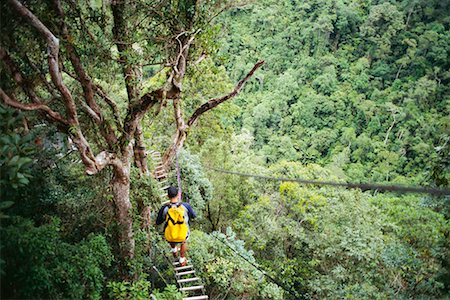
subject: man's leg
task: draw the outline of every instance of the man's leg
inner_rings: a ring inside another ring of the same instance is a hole
[[[186,265],[186,258],[187,242],[185,241],[181,243],[180,252],[180,265],[182,266]]]
[[[177,258],[178,257],[178,253],[177,244],[175,243],[169,243],[171,248],[171,252],[172,252],[174,258]]]

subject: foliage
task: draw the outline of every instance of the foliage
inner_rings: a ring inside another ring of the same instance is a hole
[[[155,179],[149,176],[143,176],[137,168],[132,167],[131,172],[131,176],[130,197],[136,212],[137,213],[142,210],[144,206],[150,206],[154,208],[158,207],[160,203],[159,198],[158,189],[158,185]]]
[[[59,298],[82,299],[86,298],[101,299],[102,291],[104,284],[104,276],[103,269],[111,264],[112,256],[108,245],[104,237],[100,235],[90,235],[84,240],[76,244],[69,244],[61,238],[61,227],[59,219],[53,219],[47,224],[37,227],[31,221],[15,217],[10,226],[2,227],[2,256],[7,257],[5,267],[5,274],[2,278],[2,296],[8,298]]]
[[[384,196],[372,197],[361,192],[324,188],[301,187],[298,183],[280,183],[280,195],[269,188],[263,189],[267,193],[261,195],[260,199],[245,207],[234,222],[234,228],[249,247],[255,251],[255,257],[262,262],[276,274],[283,274],[284,283],[315,299],[340,298],[388,298],[401,291],[404,297],[410,296],[443,295],[445,289],[442,282],[446,275],[445,266],[445,237],[448,227],[442,215],[420,206],[418,201],[411,198],[398,199]],[[322,180],[337,178],[330,177],[329,171],[318,166],[303,167],[293,163],[281,163],[273,167],[287,177]],[[407,282],[416,284],[407,287]],[[400,203],[408,204],[408,208],[404,207]]]
[[[150,291],[150,282],[143,280],[132,282],[123,281],[125,282],[110,282],[107,284],[108,290],[109,288],[108,294],[111,300],[112,299],[125,300],[129,300],[148,299]],[[164,297],[160,299],[165,299]]]
[[[182,293],[180,293],[175,285],[169,285],[165,287],[163,291],[160,292],[158,289],[152,291],[152,295],[154,296],[156,300],[178,300],[182,299]]]
[[[178,156],[173,163],[169,178],[169,183],[174,186],[178,186],[177,179],[177,164],[176,160],[178,160],[178,164],[180,172],[181,187],[182,193],[182,200],[188,203],[193,207],[197,214],[197,217],[201,220],[205,206],[212,197],[212,186],[210,182],[206,177],[198,156],[191,154],[189,150],[183,149],[176,155]]]
[[[449,296],[449,197],[410,196],[372,191],[360,191],[255,179],[217,172],[216,168],[268,176],[339,182],[371,182],[448,187],[449,135],[449,8],[445,1],[294,0],[262,1],[206,1],[194,6],[192,1],[156,1],[128,6],[124,12],[128,25],[135,24],[128,38],[133,49],[123,55],[131,64],[142,62],[143,87],[141,95],[162,86],[171,72],[165,65],[178,48],[176,37],[181,31],[197,35],[190,49],[190,64],[183,82],[182,110],[187,117],[204,101],[229,92],[257,58],[267,62],[236,98],[207,113],[190,132],[184,150],[179,152],[183,197],[190,202],[200,217],[189,241],[188,253],[205,285],[210,298],[243,299],[296,299],[281,286],[309,299],[439,299]],[[181,299],[175,285],[166,286],[152,271],[154,265],[166,279],[173,276],[165,257],[168,246],[153,229],[142,229],[141,208],[151,205],[153,216],[161,204],[156,182],[131,167],[130,190],[134,221],[135,258],[128,262],[134,281],[117,281],[117,249],[107,246],[117,240],[110,184],[113,174],[107,169],[94,178],[86,177],[67,147],[66,137],[55,133],[55,128],[42,126],[37,140],[36,128],[26,133],[23,116],[0,106],[1,148],[1,256],[2,293],[5,297],[84,298],[147,299]],[[121,58],[114,43],[112,17],[108,4],[98,1],[73,3],[63,1],[69,30],[74,33],[68,40],[62,39],[60,56],[66,58],[65,45],[74,45],[88,73],[117,103],[120,114],[127,113],[127,94],[121,83]],[[21,25],[7,4],[1,4],[4,45],[26,46],[29,53],[12,53],[13,60],[28,66],[27,58],[38,68],[24,68],[25,77],[39,78],[46,52],[35,31]],[[157,118],[147,115],[143,121],[144,142],[148,148],[161,151],[172,143],[175,129],[172,104],[168,98]],[[54,32],[59,32],[50,3],[26,2]],[[55,102],[54,110],[63,114],[63,105],[36,79],[37,96]],[[100,135],[85,122],[88,115],[80,110],[81,125],[90,139]],[[64,78],[74,95],[82,96],[83,90],[70,78]],[[15,84],[1,72],[2,88],[10,90]],[[251,264],[259,266],[282,286],[272,282]],[[170,184],[176,184],[175,163],[171,165]],[[67,61],[63,64],[68,75],[75,72]],[[92,146],[96,151],[105,147],[100,140]],[[25,94],[17,88],[14,95],[21,99]],[[235,5],[219,17],[215,13]],[[52,159],[41,159],[49,151]],[[43,140],[43,146],[32,144]],[[109,111],[104,117],[113,119]]]
[[[282,299],[283,294],[282,290],[264,277],[262,273],[238,256],[241,255],[251,263],[255,263],[252,252],[245,249],[243,241],[237,240],[234,232],[228,227],[226,235],[216,232],[209,234],[194,230],[191,235],[189,247],[189,255],[204,282],[211,298],[225,297],[229,299],[255,298],[274,299]]]
[[[445,96],[448,86],[444,69],[448,62],[439,58],[444,48],[447,22],[443,16],[440,1],[432,1],[425,10],[424,2],[419,1],[406,5],[403,1],[379,2],[340,0],[333,5],[326,1],[266,1],[253,2],[244,9],[235,9],[221,17],[227,34],[223,39],[221,53],[229,58],[227,68],[231,73],[231,78],[238,78],[245,68],[242,62],[256,56],[263,57],[268,63],[259,76],[260,86],[254,84],[243,92],[238,101],[242,114],[242,125],[252,133],[255,139],[255,149],[270,163],[283,159],[326,164],[331,162],[335,154],[346,148],[350,150],[346,173],[356,181],[361,176],[353,176],[355,169],[360,173],[359,163],[364,165],[363,176],[372,181],[404,181],[407,176],[409,182],[428,183],[444,186],[448,185],[448,170],[442,163],[442,157],[448,158],[448,137],[448,122]],[[350,140],[343,139],[344,131],[353,128],[355,136]]]
[[[438,295],[443,295],[446,288],[444,278],[448,278],[449,274],[445,264],[449,250],[448,239],[450,228],[448,221],[440,214],[424,206],[420,197],[410,196],[390,199],[379,195],[372,200],[386,215],[387,223],[384,229],[387,246],[383,253],[383,259],[388,266],[395,267],[397,280],[395,284],[400,285],[394,287],[404,290],[406,295],[413,297],[424,297],[430,293]]]
[[[0,105],[0,129],[1,133],[0,144],[0,188],[2,201],[7,196],[6,191],[10,188],[17,189],[28,184],[32,175],[30,167],[32,161],[31,157],[36,150],[34,144],[34,136],[31,132],[26,132],[24,128],[20,126],[24,119],[24,115],[13,110]]]

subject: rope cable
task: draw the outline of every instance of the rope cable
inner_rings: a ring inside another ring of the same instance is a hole
[[[424,193],[429,194],[435,196],[446,196],[450,195],[450,188],[441,188],[443,189],[435,188],[417,187],[411,186],[389,185],[378,184],[362,183],[343,183],[328,181],[322,181],[299,179],[288,178],[282,177],[273,177],[261,175],[244,173],[220,169],[212,167],[205,166],[205,168],[216,172],[246,177],[276,181],[289,182],[295,182],[299,183],[316,185],[321,186],[325,185],[339,187],[344,187],[354,189],[361,189],[362,191],[371,190],[378,190],[402,193]]]
[[[180,174],[180,170],[178,158],[178,150],[176,153],[176,167],[177,177],[177,181],[179,192],[179,197],[178,202],[181,202],[182,198],[181,178]]]

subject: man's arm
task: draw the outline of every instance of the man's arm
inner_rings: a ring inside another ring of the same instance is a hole
[[[158,215],[156,221],[156,225],[158,225],[162,224],[165,220],[164,211],[166,206],[165,205],[161,207],[158,213]]]
[[[197,217],[196,214],[193,209],[190,205],[191,204],[186,203],[182,203],[184,204],[188,211],[188,215],[190,219],[195,219]]]

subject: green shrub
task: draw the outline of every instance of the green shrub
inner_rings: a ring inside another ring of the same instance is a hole
[[[6,258],[4,269],[5,273],[2,277],[2,297],[6,298],[47,299],[100,299],[104,283],[104,276],[102,268],[109,266],[112,260],[111,251],[103,235],[89,235],[88,238],[76,244],[70,244],[62,240],[60,234],[60,221],[54,217],[49,224],[37,227],[30,220],[14,217],[10,225],[1,229],[2,243],[2,257]]]
[[[111,299],[122,300],[138,300],[149,299],[150,291],[150,282],[143,280],[137,280],[139,281],[131,282],[124,281],[122,282],[109,282],[107,286],[109,289],[108,294]],[[178,300],[182,299],[182,293],[179,292],[176,286],[172,285],[168,285],[161,293],[159,290],[154,290],[152,294],[152,299],[161,300]]]

